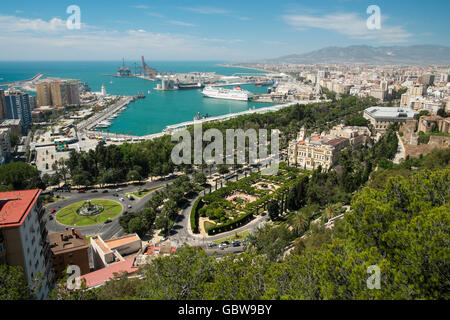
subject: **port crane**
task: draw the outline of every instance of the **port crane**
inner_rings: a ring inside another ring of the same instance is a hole
[[[147,77],[154,78],[155,78],[156,74],[157,74],[157,70],[152,68],[146,64],[144,56],[141,57],[142,62],[142,66],[139,66],[138,69],[140,74],[142,74]]]

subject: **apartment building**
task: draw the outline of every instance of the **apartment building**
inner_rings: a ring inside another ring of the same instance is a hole
[[[44,214],[45,212],[39,197],[42,190],[28,190],[22,191],[0,192],[0,262],[12,266],[19,266],[23,268],[25,277],[30,286],[38,299],[46,299],[54,285],[54,276],[52,268],[50,247],[48,240],[48,233],[45,226]]]
[[[75,265],[80,268],[81,276],[90,272],[89,259],[89,244],[85,236],[81,234],[81,231],[67,228],[64,232],[54,233],[49,235],[50,246],[52,254],[53,269],[57,279],[61,278],[65,275],[64,273],[69,265]]]
[[[26,93],[24,93],[18,90],[5,90],[6,110],[8,120],[9,119],[20,119],[23,126],[31,125],[32,121],[32,116],[31,109],[30,96]]]
[[[45,79],[36,84],[38,101],[37,104],[38,107],[47,106],[51,106],[59,108],[72,105],[80,105],[80,100],[79,85],[78,80],[70,79]]]
[[[6,119],[7,118],[7,114],[6,103],[5,94],[4,90],[1,90],[0,88],[0,120]]]

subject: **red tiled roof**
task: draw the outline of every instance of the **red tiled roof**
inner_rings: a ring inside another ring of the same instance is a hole
[[[20,226],[23,222],[34,205],[38,198],[42,190],[36,189],[34,190],[12,191],[0,193],[0,228]]]
[[[339,138],[337,138],[324,143],[324,144],[332,146],[336,146],[345,141],[349,139],[341,137]]]
[[[118,273],[127,272],[128,274],[136,272],[139,268],[134,266],[133,267],[134,257],[127,260],[113,264],[105,268],[86,274],[80,277],[81,279],[85,279],[87,287],[94,287],[98,286],[111,279],[114,278],[114,273]]]

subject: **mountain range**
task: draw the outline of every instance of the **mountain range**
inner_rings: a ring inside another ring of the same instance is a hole
[[[361,46],[335,47],[329,47],[303,54],[294,54],[267,60],[264,62],[279,63],[315,64],[324,63],[335,63],[339,64],[350,63],[355,63],[379,65],[450,65],[450,47],[434,45],[416,45],[414,46],[385,46],[381,47]]]

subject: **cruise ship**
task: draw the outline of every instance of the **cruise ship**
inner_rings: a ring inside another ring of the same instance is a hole
[[[232,100],[247,101],[253,98],[253,94],[251,92],[244,90],[240,87],[239,86],[234,88],[235,89],[231,89],[219,88],[221,87],[214,88],[209,86],[205,88],[202,92],[203,96],[212,98],[221,99]]]

